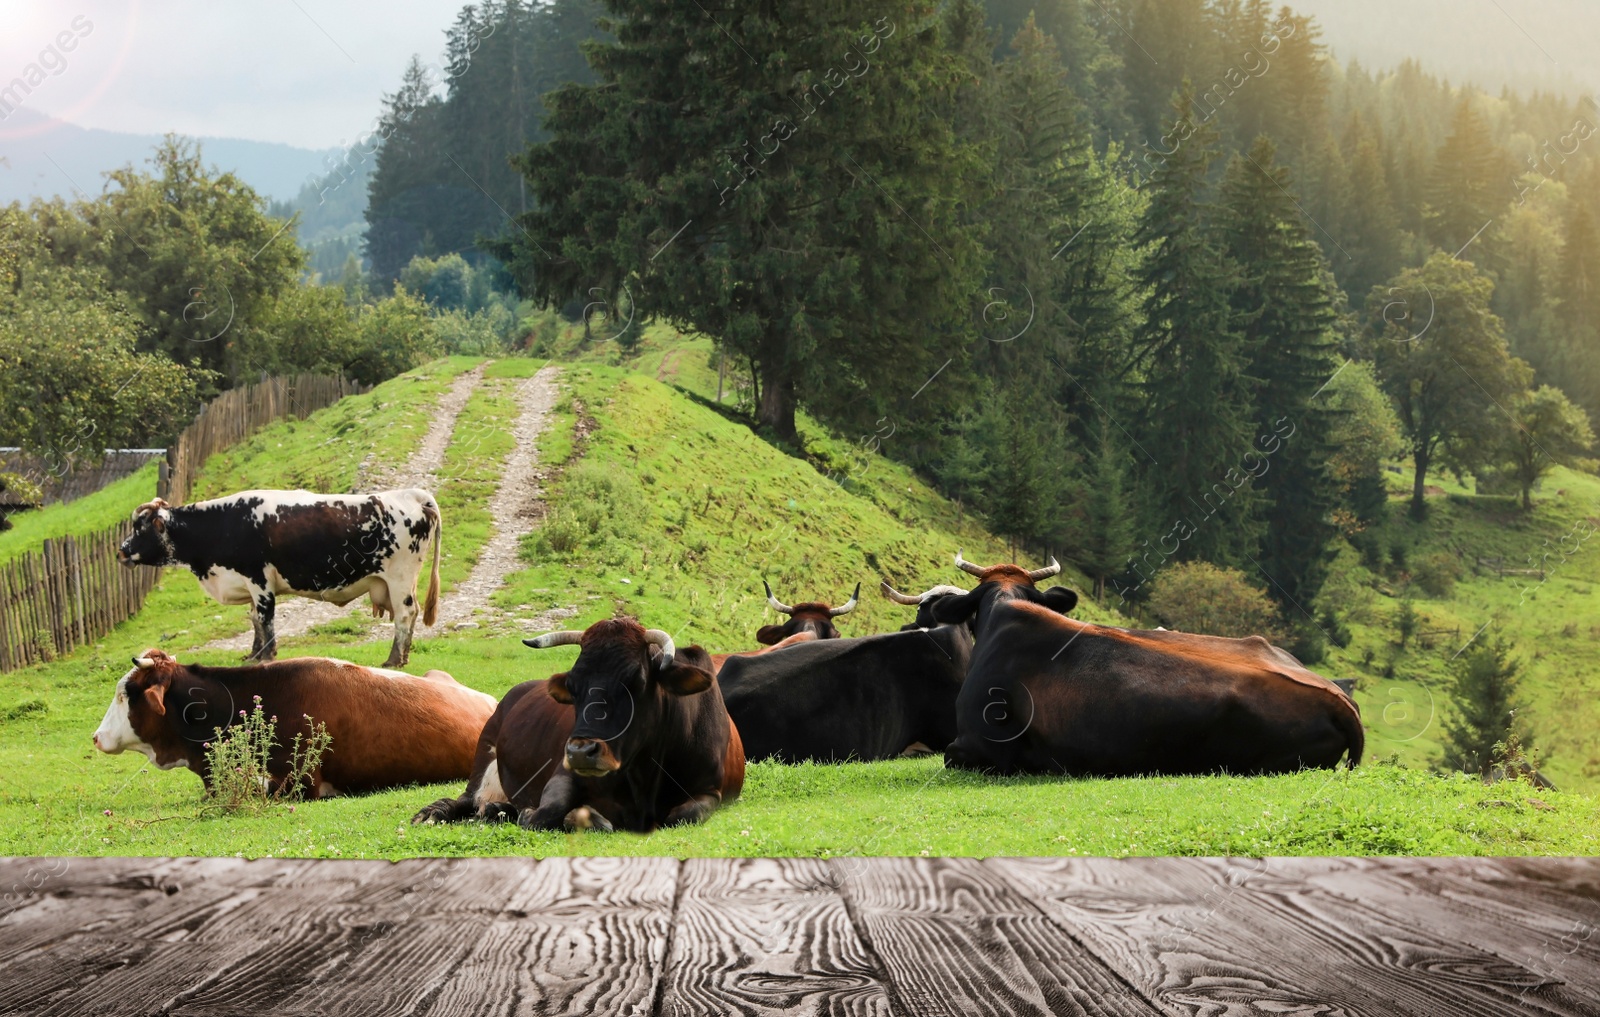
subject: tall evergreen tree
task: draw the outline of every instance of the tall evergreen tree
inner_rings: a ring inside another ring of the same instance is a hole
[[[1401,239],[1398,214],[1394,208],[1378,136],[1358,110],[1345,127],[1343,149],[1350,154],[1347,167],[1348,187],[1346,191],[1348,201],[1339,219],[1341,242],[1349,258],[1329,258],[1336,275],[1353,301],[1363,301],[1372,288],[1392,277],[1399,267]]]
[[[802,399],[828,420],[870,420],[912,393],[962,348],[981,292],[978,228],[959,217],[981,173],[974,151],[954,138],[949,118],[962,68],[931,5],[806,3],[721,10],[714,19],[698,4],[607,0],[616,42],[587,48],[599,85],[569,85],[547,96],[549,141],[532,146],[520,162],[533,192],[530,210],[496,248],[532,296],[555,303],[592,291],[618,297],[626,287],[637,313],[717,336],[725,348],[751,363],[758,384],[757,419],[782,439],[794,440],[796,407]],[[931,403],[947,390],[936,386],[921,397]]]
[[[1149,251],[1139,277],[1148,294],[1138,338],[1146,397],[1141,443],[1160,465],[1149,468],[1146,486],[1151,492],[1152,526],[1162,533],[1187,519],[1193,532],[1173,555],[1181,560],[1198,558],[1225,565],[1243,565],[1258,543],[1257,494],[1239,473],[1241,458],[1253,449],[1256,414],[1245,369],[1250,352],[1236,329],[1229,301],[1237,270],[1219,246],[1206,197],[1206,175],[1217,154],[1218,131],[1212,124],[1201,124],[1163,158],[1149,184],[1150,198],[1137,241]],[[1187,84],[1174,96],[1172,119],[1183,123],[1192,103],[1193,91]]]
[[[1446,253],[1460,253],[1463,257],[1494,270],[1495,233],[1492,223],[1502,213],[1512,195],[1507,183],[1511,170],[1508,159],[1495,144],[1485,120],[1468,95],[1463,95],[1457,106],[1449,136],[1435,155],[1435,164],[1426,186],[1422,217],[1428,240]]]
[[[1336,532],[1332,519],[1338,491],[1327,465],[1332,418],[1326,401],[1315,401],[1333,373],[1333,313],[1325,262],[1295,203],[1288,170],[1276,164],[1274,143],[1263,135],[1245,157],[1232,159],[1221,186],[1222,228],[1227,253],[1238,269],[1232,296],[1234,323],[1251,358],[1245,372],[1254,384],[1256,443],[1245,469],[1258,474],[1265,525],[1259,563],[1269,581],[1268,590],[1292,621],[1318,594],[1325,576],[1327,549]]]
[[[441,99],[434,94],[434,82],[419,56],[413,56],[395,93],[384,96],[379,132],[382,142],[376,153],[376,164],[368,183],[366,252],[374,279],[386,286],[415,255],[433,252],[432,236],[426,225],[430,202],[438,194],[444,161],[439,144]]]
[[[1075,529],[1075,541],[1067,548],[1071,558],[1093,582],[1093,595],[1097,600],[1104,599],[1106,580],[1122,571],[1134,547],[1134,519],[1128,508],[1132,493],[1128,468],[1131,462],[1128,451],[1119,444],[1113,422],[1103,414],[1096,423],[1097,442],[1092,448],[1082,474],[1081,516]]]

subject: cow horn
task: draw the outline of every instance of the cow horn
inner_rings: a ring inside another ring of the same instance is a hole
[[[1052,555],[1047,566],[1038,569],[1030,570],[1028,574],[1031,580],[1036,582],[1057,575],[1061,570],[1061,566]]]
[[[882,590],[887,597],[896,603],[908,606],[917,606],[936,596],[952,594],[957,595],[964,595],[970,591],[953,585],[938,585],[916,596],[909,596],[894,590],[885,580],[881,585]]]
[[[914,597],[897,592],[885,579],[880,582],[881,592],[889,599],[895,603],[907,606],[919,605],[926,595]]]
[[[850,599],[842,606],[835,608],[830,608],[829,613],[829,617],[835,617],[849,613],[854,610],[857,605],[860,589],[860,583],[858,582]]]
[[[136,667],[143,669],[154,667],[156,662],[152,657],[144,656],[131,658]]]
[[[786,605],[776,599],[771,590],[769,585],[766,580],[763,580],[763,584],[766,590],[768,604],[774,611],[788,615],[794,614],[794,608]]]
[[[666,669],[672,665],[675,654],[675,647],[672,638],[667,632],[657,629],[646,629],[646,637],[648,642],[660,647],[661,652],[657,662],[658,669]]]
[[[534,638],[523,640],[524,644],[533,648],[542,649],[581,643],[584,632],[575,630],[563,630],[544,634]]]
[[[964,560],[959,549],[955,556],[955,565],[962,570],[981,579],[984,575],[985,570],[981,567]]]

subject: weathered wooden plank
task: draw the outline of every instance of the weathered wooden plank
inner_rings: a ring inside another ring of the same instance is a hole
[[[969,1015],[1033,1014],[1114,1015],[1118,1017],[1149,1017],[1157,1012],[1147,1001],[1003,880],[976,859],[847,859],[834,862],[865,938],[880,959],[894,989],[895,1007],[903,1013]]]
[[[672,944],[659,1013],[667,1017],[683,1017],[712,1013],[767,1014],[888,1015],[893,1011],[874,956],[862,944],[839,891],[838,879],[826,862],[813,859],[691,859],[684,863],[678,907],[672,922]]]
[[[551,858],[540,861],[520,884],[506,887],[506,909],[493,916],[464,957],[432,996],[427,1015],[476,1015],[649,1014],[656,999],[669,933],[679,863],[673,859]]]
[[[1272,874],[1384,910],[1433,930],[1448,930],[1450,937],[1509,960],[1549,980],[1563,982],[1600,1012],[1600,859],[1333,859],[1272,859]]]
[[[1328,895],[1272,876],[1265,862],[1170,859],[1034,859],[991,862],[1088,943],[1110,965],[1173,1013],[1335,1012],[1352,1015],[1440,1017],[1489,1014],[1585,1014],[1586,1004],[1536,974],[1501,958],[1374,910],[1358,912]]]
[[[9,918],[0,944],[0,1011],[46,1012],[70,999],[58,1013],[92,1013],[108,1000],[127,1002],[118,990],[131,980],[127,973],[141,971],[152,958],[170,953],[199,927],[256,896],[269,892],[275,880],[292,880],[312,866],[310,862],[286,863],[270,872],[238,859],[74,859],[58,882],[47,884],[45,899]],[[190,955],[205,956],[190,948]]]

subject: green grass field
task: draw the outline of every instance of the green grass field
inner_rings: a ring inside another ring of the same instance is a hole
[[[128,476],[112,483],[92,494],[70,502],[54,504],[34,511],[20,513],[12,517],[12,528],[0,534],[0,563],[13,559],[28,551],[37,551],[44,540],[93,533],[127,520],[135,506],[152,498],[156,488],[158,463],[150,462]]]
[[[140,615],[77,655],[0,678],[0,854],[225,854],[392,858],[440,854],[896,855],[901,854],[1600,854],[1600,802],[1574,791],[1564,774],[1583,767],[1554,732],[1546,738],[1560,793],[1432,775],[1423,768],[1437,723],[1415,738],[1388,696],[1426,691],[1442,706],[1445,644],[1391,648],[1390,599],[1374,589],[1350,644],[1323,672],[1362,675],[1370,761],[1393,755],[1403,764],[1277,777],[1115,780],[995,779],[943,769],[937,758],[835,766],[752,765],[743,799],[700,826],[649,835],[529,834],[511,826],[410,827],[415,809],[460,787],[446,784],[225,817],[207,805],[195,775],[154,770],[141,755],[102,756],[89,739],[131,654],[160,645],[187,661],[229,663],[237,654],[193,649],[243,627],[245,609],[216,606],[186,573],[168,572]],[[958,545],[974,560],[1001,560],[1005,548],[904,468],[879,456],[852,463],[848,445],[806,423],[808,460],[775,449],[737,421],[648,375],[601,363],[597,357],[566,367],[563,394],[540,445],[542,463],[563,470],[549,487],[549,516],[522,545],[526,564],[494,598],[512,621],[416,641],[410,670],[441,668],[491,695],[570,666],[575,650],[532,651],[520,645],[521,623],[555,607],[576,612],[559,624],[576,628],[623,610],[713,650],[750,648],[755,627],[771,620],[759,582],[768,577],[782,599],[841,599],[860,580],[863,606],[840,623],[847,636],[899,627],[909,612],[876,596],[880,574],[906,589],[960,580],[949,559]],[[209,495],[246,486],[347,486],[364,457],[402,463],[449,381],[475,361],[453,357],[301,421],[274,425],[209,464],[199,489]],[[509,442],[501,426],[515,411],[507,385],[533,373],[543,362],[510,358],[494,364],[462,415],[440,476],[447,528],[446,590],[465,573],[495,524],[481,508]],[[1438,629],[1475,610],[1499,609],[1511,625],[1559,627],[1552,611],[1577,610],[1582,594],[1551,579],[1519,613],[1511,580],[1464,579],[1450,603],[1418,603]],[[1520,531],[1471,499],[1441,503],[1453,530],[1510,553],[1558,526],[1600,493],[1592,478],[1561,479],[1570,489]],[[368,626],[339,623],[283,644],[282,655],[324,654],[376,665],[388,650]],[[1563,667],[1575,664],[1582,640],[1562,659],[1553,645],[1534,664],[1529,687],[1548,710],[1564,710]],[[1359,586],[1359,562],[1341,562],[1340,581]],[[1116,614],[1086,601],[1082,615],[1117,622]],[[850,474],[842,483],[819,472],[814,463]]]

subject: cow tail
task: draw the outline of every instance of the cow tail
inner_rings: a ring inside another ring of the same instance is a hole
[[[432,627],[437,619],[440,594],[440,564],[442,545],[442,518],[437,503],[431,500],[423,506],[424,516],[432,522],[433,534],[433,556],[430,579],[424,603],[423,624]]]

